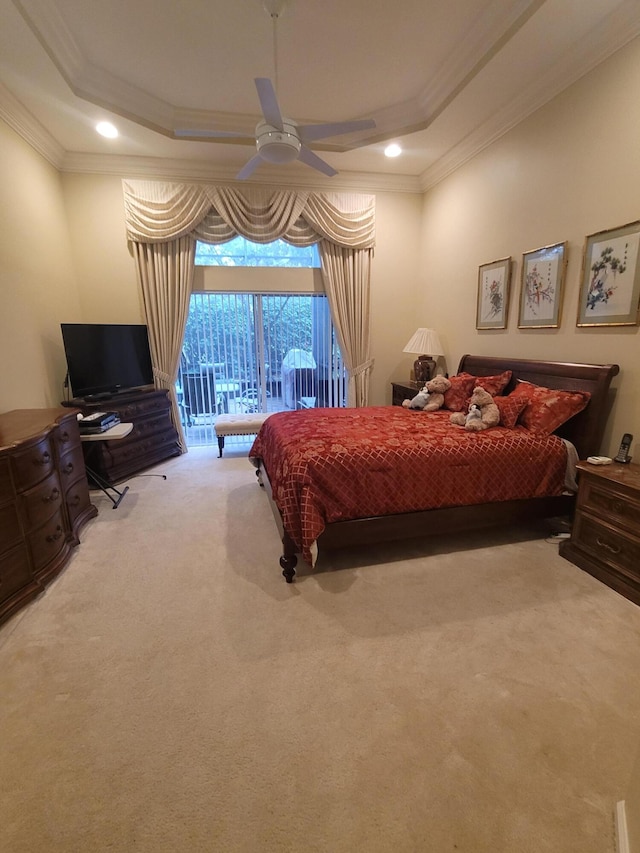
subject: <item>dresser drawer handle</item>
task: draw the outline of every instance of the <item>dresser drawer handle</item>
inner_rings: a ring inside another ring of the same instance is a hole
[[[65,430],[66,431],[61,432],[60,436],[61,442],[65,442],[69,441],[70,435],[69,437],[69,433]]]
[[[49,452],[44,452],[41,458],[33,458],[33,465],[47,465],[51,460],[51,456]]]
[[[64,467],[62,470],[62,473],[67,474],[69,474],[73,472],[74,468],[74,466],[72,462],[68,462]]]
[[[611,545],[603,541],[598,537],[596,540],[597,545],[613,554],[619,554],[621,550],[621,547]]]
[[[79,494],[75,494],[69,498],[68,503],[69,506],[77,506],[80,502],[81,499]]]
[[[43,496],[42,499],[43,503],[54,502],[59,498],[60,494],[59,490],[55,487],[48,496]]]
[[[614,512],[620,515],[624,513],[625,508],[625,504],[618,500],[614,500],[611,505]]]
[[[57,525],[55,533],[49,534],[46,538],[46,542],[53,542],[59,539],[63,535],[63,531],[61,525]]]

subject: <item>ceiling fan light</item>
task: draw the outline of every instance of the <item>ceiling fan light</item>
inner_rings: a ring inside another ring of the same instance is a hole
[[[259,123],[256,134],[256,147],[258,152],[263,159],[274,164],[285,164],[297,159],[301,148],[301,143],[295,131],[295,126],[285,121],[283,130],[281,131],[264,123]]]

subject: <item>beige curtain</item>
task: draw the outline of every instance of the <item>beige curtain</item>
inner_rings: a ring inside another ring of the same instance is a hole
[[[319,242],[322,261],[322,274],[348,375],[348,406],[366,406],[371,366],[369,336],[369,297],[371,258],[375,239],[375,196],[352,193],[328,193],[249,186],[243,188],[148,181],[124,180],[123,187],[127,236],[133,246],[151,337],[157,384],[170,389],[173,415],[184,451],[186,447],[174,389],[193,279],[195,242],[224,243],[239,234],[255,242],[266,243],[282,238],[294,245],[304,246]]]
[[[319,245],[323,281],[330,305],[332,317],[348,376],[347,406],[368,406],[369,379],[373,361],[370,357],[370,289],[369,287],[372,249],[346,249],[324,240]]]
[[[194,273],[195,241],[188,235],[174,240],[156,244],[133,243],[139,285],[142,293],[149,334],[156,387],[168,390],[171,403],[172,418],[176,427],[182,452],[187,450],[175,389]]]

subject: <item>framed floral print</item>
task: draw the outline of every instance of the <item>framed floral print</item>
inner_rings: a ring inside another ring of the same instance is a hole
[[[577,326],[608,326],[637,325],[640,306],[640,267],[639,258],[640,236],[640,220],[614,229],[599,232],[586,237],[583,257]]]
[[[566,267],[566,241],[523,253],[518,328],[559,328],[562,306],[564,279]]]
[[[511,269],[511,257],[506,257],[480,266],[478,280],[477,311],[476,328],[480,330],[489,329],[506,329],[509,300]]]

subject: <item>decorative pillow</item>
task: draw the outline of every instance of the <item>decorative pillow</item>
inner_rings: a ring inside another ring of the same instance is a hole
[[[514,394],[509,396],[496,396],[492,399],[497,406],[500,413],[500,425],[511,429],[515,427],[521,413],[528,404],[528,400],[524,397],[514,397]]]
[[[458,412],[467,410],[469,397],[470,397],[475,383],[475,377],[465,374],[460,374],[449,378],[452,386],[444,393],[444,402],[443,407],[451,411]]]
[[[458,374],[459,376],[470,377],[474,378],[474,383],[473,387],[480,385],[490,394],[495,397],[501,395],[503,391],[511,379],[512,375],[512,370],[507,370],[499,374],[488,376],[476,376],[471,374],[465,373]]]
[[[527,404],[519,418],[521,424],[532,431],[545,434],[551,434],[561,425],[585,408],[589,401],[591,394],[586,391],[570,391],[551,389],[518,379],[516,387],[508,397],[526,399]]]

